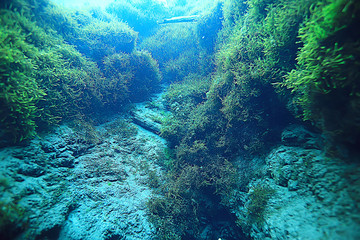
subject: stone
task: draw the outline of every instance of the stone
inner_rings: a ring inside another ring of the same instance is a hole
[[[24,164],[21,164],[18,170],[18,173],[26,176],[37,177],[42,176],[45,172],[45,170],[41,167],[36,164],[32,163],[27,164],[23,163]]]
[[[242,224],[243,230],[253,239],[346,239],[353,240],[360,239],[360,224],[358,220],[360,210],[357,206],[360,198],[360,181],[353,181],[360,178],[360,164],[349,164],[342,160],[332,157],[326,156],[323,151],[319,148],[319,144],[308,144],[311,139],[317,139],[317,135],[299,126],[292,126],[284,130],[282,137],[283,144],[274,148],[265,158],[264,165],[248,165],[248,172],[256,171],[255,166],[263,172],[264,167],[269,174],[258,175],[249,181],[248,188],[260,183],[265,185],[275,190],[274,195],[269,199],[264,212],[264,218],[262,224],[255,224],[248,221],[245,207],[250,197],[245,197],[236,205],[229,205]],[[243,168],[244,164],[238,167]],[[242,193],[246,195],[247,191]]]
[[[166,146],[166,141],[157,135],[130,122],[139,131],[129,138],[119,138],[115,135],[108,135],[104,141],[96,145],[82,141],[77,141],[77,135],[68,127],[63,125],[58,127],[53,133],[45,134],[42,138],[32,140],[29,146],[0,149],[0,176],[5,176],[12,183],[6,191],[0,194],[0,200],[17,196],[20,206],[26,210],[29,221],[27,228],[18,238],[23,239],[30,235],[35,239],[84,240],[101,239],[143,239],[147,240],[154,239],[156,230],[148,221],[146,210],[146,203],[152,194],[156,194],[148,185],[147,171],[150,169],[161,175],[163,170],[157,163]],[[145,161],[148,168],[141,169],[140,167]],[[102,125],[97,127],[103,131]]]
[[[289,146],[301,146],[308,149],[321,149],[321,148],[323,144],[323,140],[319,134],[316,134],[311,132],[307,130],[304,126],[294,124],[289,126],[282,132],[281,139],[284,145]]]

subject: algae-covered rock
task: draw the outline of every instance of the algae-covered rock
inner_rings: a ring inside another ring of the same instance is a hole
[[[64,125],[54,129],[53,133],[44,134],[41,138],[34,139],[26,146],[22,146],[0,149],[0,186],[1,190],[0,199],[1,214],[0,229],[0,238],[7,236],[11,239],[45,239],[49,238],[58,239],[110,239],[124,237],[134,239],[154,239],[156,229],[148,222],[146,204],[151,195],[155,194],[150,183],[156,181],[160,184],[162,171],[157,164],[163,153],[166,142],[158,136],[134,125],[129,120],[122,117],[98,126],[95,130],[104,139],[96,144],[85,139],[83,135]]]
[[[318,149],[319,145],[307,144],[321,137],[301,127],[292,126],[283,131],[283,146],[276,147],[267,155],[262,166],[268,172],[252,180],[248,186],[252,189],[254,185],[260,184],[274,190],[267,200],[263,218],[260,222],[249,221],[248,216],[245,214],[247,210],[239,205],[235,212],[243,221],[242,225],[244,230],[254,239],[358,239],[360,235],[358,217],[360,213],[358,202],[360,198],[359,185],[359,174],[360,166],[352,163],[345,163],[342,159],[326,156],[322,150]],[[251,191],[243,202],[244,206],[248,207],[251,202]]]

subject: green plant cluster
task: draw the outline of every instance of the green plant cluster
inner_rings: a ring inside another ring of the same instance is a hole
[[[0,50],[0,116],[1,128],[5,133],[7,139],[16,142],[31,138],[35,135],[38,127],[42,129],[53,126],[63,120],[70,120],[75,119],[86,120],[103,109],[113,109],[118,110],[125,102],[142,100],[155,90],[160,83],[161,77],[157,63],[148,52],[134,50],[138,34],[124,23],[114,20],[109,22],[99,19],[93,18],[90,13],[72,12],[67,12],[56,7],[45,0],[16,0],[0,9],[1,37]],[[104,13],[101,19],[112,17]]]
[[[192,84],[196,88],[202,81],[203,77],[192,75],[188,75],[183,82],[173,85],[169,90],[167,96],[168,104],[175,116],[163,127],[163,133],[177,149],[180,157],[185,156],[189,159],[197,159],[196,155],[199,154],[206,159],[205,149],[208,156],[219,153],[224,157],[228,158],[242,151],[250,153],[257,153],[266,147],[266,143],[277,136],[277,126],[281,129],[281,124],[285,124],[290,115],[272,84],[282,81],[283,75],[293,67],[295,62],[297,44],[296,33],[299,26],[307,12],[308,1],[302,2],[286,0],[269,3],[265,1],[248,1],[246,7],[241,3],[233,1],[225,1],[223,8],[223,28],[218,34],[215,58],[216,70],[212,75],[208,75],[210,79],[210,86],[206,88],[201,88],[197,90],[199,97],[192,96],[190,92]],[[191,77],[192,83],[187,82]]]
[[[153,35],[143,40],[139,46],[141,49],[145,49],[151,53],[154,58],[158,61],[165,82],[178,82],[183,80],[185,76],[191,73],[197,73],[210,72],[212,67],[211,56],[206,54],[205,50],[200,46],[197,40],[196,27],[193,23],[179,23],[181,24],[163,25]]]
[[[207,192],[219,194],[228,194],[236,184],[236,173],[231,163],[218,159],[218,161],[213,161],[213,163],[203,167],[189,164],[183,162],[174,167],[178,169],[173,169],[171,175],[166,180],[166,184],[160,187],[160,192],[164,197],[152,197],[147,204],[150,221],[156,226],[159,239],[181,239],[185,236],[191,236],[197,239],[199,237],[202,224],[200,220],[207,217],[208,212],[203,210],[202,206],[206,205],[206,200],[199,197]]]
[[[222,26],[222,22],[220,20],[222,17],[222,9],[223,5],[221,2],[217,2],[217,4],[207,13],[202,15],[198,22],[196,31],[197,31],[199,42],[201,47],[202,46],[207,52],[212,53],[215,49],[215,47],[217,36],[218,31],[220,30]]]
[[[310,13],[309,8],[313,1],[280,0],[276,1],[258,0],[240,1],[226,0],[222,6],[222,28],[216,35],[216,50],[213,55],[208,50],[208,57],[215,65],[213,72],[205,71],[191,72],[182,77],[182,81],[172,84],[166,94],[165,98],[172,115],[163,123],[162,134],[170,143],[175,153],[176,161],[172,161],[170,184],[164,193],[176,192],[182,197],[170,198],[165,194],[165,199],[153,199],[161,202],[161,212],[153,211],[151,216],[155,219],[155,225],[163,226],[162,229],[174,229],[170,226],[179,225],[174,219],[183,219],[170,209],[180,205],[185,209],[193,209],[193,200],[198,201],[198,197],[203,194],[211,196],[218,195],[224,204],[228,203],[235,188],[240,188],[236,179],[237,171],[228,160],[241,153],[245,158],[260,154],[269,148],[279,137],[280,130],[292,117],[286,108],[287,96],[281,96],[274,87],[282,81],[284,75],[294,67],[298,44],[297,33],[301,24]],[[195,226],[196,219],[202,214],[184,211],[188,221],[184,226]],[[258,213],[256,193],[250,207],[252,215]],[[164,59],[163,53],[159,52],[160,62],[170,60]],[[184,236],[186,229],[176,234]],[[187,187],[192,195],[185,195]],[[183,174],[187,176],[186,180],[182,178]],[[195,234],[196,230],[191,230]]]
[[[142,1],[130,0],[132,1],[117,1],[112,3],[107,7],[106,11],[115,16],[122,21],[126,22],[130,26],[136,31],[144,36],[148,36],[157,26],[157,22],[169,14],[169,9],[165,7],[162,3],[155,1],[150,0]]]
[[[135,51],[130,54],[122,52],[109,55],[103,58],[103,71],[106,78],[104,83],[106,87],[104,98],[105,102],[111,103],[111,106],[123,103],[126,99],[130,99],[133,101],[138,101],[145,100],[148,94],[157,90],[162,76],[159,70],[158,63],[152,58],[151,54],[145,51]]]
[[[360,116],[360,91],[359,76],[360,36],[357,28],[360,18],[360,4],[356,1],[337,0],[333,1],[324,0],[318,2],[311,7],[311,16],[304,23],[299,31],[299,35],[302,45],[298,54],[297,61],[297,68],[291,71],[287,76],[284,85],[292,90],[295,95],[294,101],[301,106],[302,110],[301,114],[304,120],[310,120],[321,129],[334,137],[338,141],[353,144],[355,145],[359,143],[360,129],[360,125],[358,120]]]
[[[10,202],[0,202],[0,234],[3,240],[4,239],[12,239],[17,236],[17,234],[25,228],[27,223],[27,220],[25,216],[25,210],[18,205],[18,204]]]
[[[36,125],[34,119],[39,116],[39,111],[36,105],[47,94],[39,87],[35,77],[35,62],[30,59],[38,53],[37,49],[26,41],[26,37],[25,33],[21,34],[22,30],[19,20],[25,18],[19,13],[9,12],[1,9],[0,12],[0,64],[0,121],[4,123],[5,130],[14,140],[19,141],[28,136],[33,136]]]
[[[93,59],[101,59],[105,56],[115,52],[122,52],[131,53],[134,49],[137,36],[136,32],[130,29],[130,27],[124,23],[115,21],[107,22],[93,20],[81,30],[86,40],[86,46],[89,46],[89,50]]]
[[[250,222],[253,222],[259,224],[263,223],[266,206],[271,197],[275,194],[275,190],[265,185],[258,184],[250,189],[249,200],[249,201],[246,207],[248,216]]]

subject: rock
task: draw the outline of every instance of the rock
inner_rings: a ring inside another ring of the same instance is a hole
[[[282,132],[281,139],[284,145],[289,146],[301,146],[308,149],[321,149],[323,144],[323,140],[319,134],[316,134],[306,130],[304,126],[294,124],[288,127]]]
[[[42,176],[45,172],[45,170],[41,167],[36,164],[32,163],[27,164],[23,163],[19,166],[18,173],[23,175],[33,177],[37,177]]]
[[[131,136],[119,138],[113,131],[108,134],[105,140],[96,145],[81,140],[68,126],[59,126],[53,133],[45,134],[40,138],[32,140],[27,146],[0,149],[0,180],[2,176],[10,183],[0,195],[0,202],[4,199],[10,200],[15,199],[27,214],[28,225],[25,231],[20,234],[19,239],[53,239],[66,240],[77,239],[81,240],[104,239],[155,239],[155,230],[148,220],[146,210],[146,202],[154,193],[148,184],[148,173],[150,169],[158,175],[162,175],[162,169],[157,163],[166,146],[166,141],[155,134],[130,123],[132,128],[139,128]],[[98,130],[107,131],[103,126],[98,126]]]
[[[150,118],[146,117],[142,112],[135,112],[133,113],[133,117],[132,119],[134,123],[149,131],[150,131],[156,134],[160,134],[161,129],[161,125]]]
[[[47,142],[42,142],[40,143],[41,147],[42,150],[46,153],[56,152],[56,145],[55,145],[52,143],[45,141]]]
[[[133,122],[141,127],[158,135],[160,134],[161,130],[161,124],[164,120],[170,113],[166,109],[161,94],[156,94],[151,102],[147,102],[139,104],[138,103],[131,113]]]
[[[233,211],[242,223],[242,228],[254,239],[349,239],[353,240],[360,239],[360,223],[357,218],[360,214],[359,202],[360,196],[360,181],[353,179],[360,179],[360,164],[348,164],[342,160],[326,156],[323,151],[319,149],[320,145],[312,143],[311,139],[317,139],[316,135],[298,126],[292,126],[284,131],[282,138],[284,145],[276,147],[266,156],[263,165],[258,165],[258,169],[267,168],[268,174],[259,175],[248,183],[248,188],[260,183],[276,191],[267,202],[262,222],[258,224],[250,221],[247,217],[245,207],[250,198],[244,196],[237,206],[233,206]],[[252,168],[247,168],[251,171],[257,171]]]
[[[55,166],[62,167],[73,168],[75,166],[74,163],[75,158],[70,150],[67,150],[61,153],[57,156],[57,160]]]
[[[291,191],[296,191],[298,188],[298,181],[294,180],[291,180],[291,178],[288,182],[288,189]]]

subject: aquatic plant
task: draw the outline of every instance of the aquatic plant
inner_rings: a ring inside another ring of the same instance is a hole
[[[158,62],[154,59],[152,57],[150,53],[146,51],[135,51],[130,55],[131,59],[131,68],[135,70],[133,80],[129,84],[130,95],[130,99],[134,101],[138,101],[145,100],[149,95],[149,94],[158,90],[160,82],[162,78],[159,68]]]
[[[30,0],[15,0],[13,5],[5,5],[1,12],[0,20],[1,24],[0,42],[1,56],[0,70],[1,78],[0,103],[1,107],[0,114],[1,127],[8,139],[14,142],[19,142],[34,136],[38,127],[42,129],[53,126],[63,120],[86,120],[105,106],[108,109],[115,106],[120,106],[130,98],[134,100],[139,100],[138,96],[145,98],[156,89],[159,84],[161,77],[156,61],[146,52],[133,51],[138,35],[126,24],[115,20],[110,22],[92,18],[91,14],[68,12],[60,9],[44,0],[33,2],[39,8],[32,8]],[[119,55],[129,59],[119,64]],[[118,64],[125,65],[119,68]]]
[[[178,145],[183,137],[190,131],[192,119],[188,116],[193,116],[192,112],[196,107],[199,104],[203,103],[206,99],[206,93],[210,86],[210,81],[209,77],[205,77],[194,74],[189,74],[183,81],[182,83],[178,83],[172,84],[166,93],[165,98],[168,107],[171,111],[173,115],[165,119],[162,126],[161,133],[162,136],[168,139],[173,146]]]
[[[164,25],[157,30],[155,34],[145,39],[140,44],[140,49],[145,49],[150,52],[154,59],[156,59],[159,63],[159,67],[163,74],[163,78],[165,82],[169,82],[182,81],[185,76],[189,73],[208,73],[211,69],[211,55],[206,54],[204,50],[199,45],[197,41],[196,26],[191,23],[180,23],[182,24]]]
[[[0,236],[4,239],[12,239],[21,231],[26,227],[27,220],[25,216],[25,210],[16,203],[10,202],[0,202]]]
[[[0,120],[3,124],[3,130],[5,130],[8,139],[14,141],[20,141],[34,136],[36,127],[35,120],[39,115],[39,109],[35,106],[45,96],[45,92],[39,87],[36,81],[34,70],[36,67],[35,62],[30,60],[33,56],[37,54],[37,49],[30,44],[26,42],[26,35],[22,30],[17,21],[21,16],[20,14],[7,11],[1,9],[0,20],[0,47],[1,51],[0,58]]]
[[[201,206],[206,205],[209,200],[199,197],[210,193],[218,194],[224,197],[228,195],[236,184],[236,172],[231,163],[217,159],[207,166],[199,166],[188,164],[184,162],[180,164],[173,162],[172,170],[166,180],[166,185],[160,186],[159,190],[164,197],[152,197],[147,204],[148,208],[149,220],[154,224],[157,229],[158,236],[162,239],[180,239],[186,235],[198,238],[202,224],[200,220],[206,216],[208,212],[203,210]]]
[[[261,224],[264,219],[264,217],[266,206],[270,198],[274,195],[275,191],[275,190],[265,185],[257,184],[256,186],[252,187],[249,191],[249,201],[246,206],[248,217],[249,215],[249,221],[254,223]]]
[[[106,22],[93,19],[88,25],[84,26],[81,30],[85,42],[84,43],[87,49],[82,53],[89,55],[93,59],[97,61],[101,61],[105,55],[109,55],[120,52],[131,53],[135,46],[137,39],[137,33],[130,28],[127,24],[117,21]]]
[[[213,52],[215,47],[217,36],[218,31],[221,29],[222,25],[222,8],[223,6],[221,2],[218,2],[214,7],[214,9],[210,10],[207,14],[203,14],[199,20],[196,27],[197,27],[197,31],[199,42],[200,40],[200,45],[208,51],[206,52]]]
[[[118,53],[104,57],[103,64],[104,73],[106,77],[104,95],[106,102],[111,103],[110,106],[114,107],[124,102],[124,100],[129,98],[133,101],[138,101],[145,100],[149,95],[151,93],[158,89],[162,77],[157,63],[147,51],[135,51],[130,54],[124,53]]]
[[[212,196],[219,194],[222,203],[227,204],[230,200],[234,190],[242,187],[237,185],[237,171],[229,161],[240,154],[245,158],[260,154],[271,146],[278,138],[279,130],[292,118],[286,108],[286,98],[281,100],[273,84],[282,81],[284,74],[292,69],[295,65],[297,46],[297,32],[301,23],[305,19],[309,12],[310,1],[296,1],[292,0],[272,1],[257,0],[244,2],[227,0],[223,4],[223,27],[217,34],[215,55],[213,57],[216,67],[214,72],[206,77],[202,75],[189,74],[181,81],[170,86],[165,98],[173,116],[163,123],[162,136],[168,139],[176,154],[176,160],[173,164],[171,179],[167,182],[183,182],[183,186],[192,186],[190,191]],[[253,200],[249,206],[249,214],[260,218],[264,209],[259,209],[258,204],[266,202],[272,191],[262,191],[254,191]],[[197,170],[197,178],[192,178],[187,175],[188,180],[182,180],[181,175]],[[187,204],[191,204],[186,194],[180,193],[181,199]],[[173,184],[171,189],[177,185]]]
[[[294,101],[301,106],[302,110],[300,114],[304,120],[310,120],[326,133],[332,136],[339,142],[344,142],[356,145],[359,140],[359,107],[360,95],[358,79],[359,79],[359,57],[360,53],[359,42],[359,35],[357,30],[355,30],[360,18],[360,4],[355,1],[336,0],[338,1],[321,1],[311,7],[311,17],[307,20],[299,31],[299,36],[303,45],[300,49],[297,59],[297,68],[291,71],[287,76],[284,85],[292,90],[295,95]]]
[[[107,6],[106,11],[110,13],[115,16],[118,20],[125,22],[140,34],[146,36],[150,34],[157,26],[157,21],[165,17],[168,10],[161,3],[153,1],[141,1],[113,2]]]
[[[176,92],[170,87],[168,100],[174,115],[173,126],[166,124],[163,133],[180,143],[179,138],[183,140],[184,147],[180,149],[190,149],[196,141],[205,143],[210,152],[221,152],[232,155],[241,149],[250,153],[257,152],[266,146],[266,140],[274,137],[278,133],[267,130],[275,123],[280,124],[274,117],[282,115],[285,123],[290,116],[285,109],[285,103],[281,103],[271,83],[282,80],[283,74],[294,66],[296,43],[296,29],[304,17],[306,10],[306,4],[301,5],[292,1],[281,1],[276,4],[269,4],[263,1],[248,2],[248,12],[245,16],[244,4],[225,0],[223,9],[225,18],[223,22],[224,28],[218,33],[217,46],[218,51],[215,56],[216,72],[212,77],[211,86],[203,94],[203,100],[194,102],[191,97],[185,94],[189,85],[184,82],[182,91]],[[183,98],[177,99],[176,94]]]

